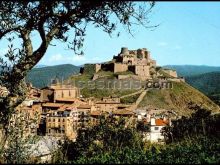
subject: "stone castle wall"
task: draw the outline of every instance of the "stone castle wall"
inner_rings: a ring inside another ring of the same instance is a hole
[[[128,65],[120,63],[114,63],[114,73],[127,71],[128,69]]]
[[[99,64],[86,64],[84,68],[84,73],[90,73],[94,74],[101,70],[106,71],[110,71],[115,73],[119,72],[132,71],[135,75],[140,77],[140,79],[146,79],[151,77],[150,70],[150,68],[155,68],[156,66],[156,61],[151,59],[150,57],[150,53],[146,48],[134,50],[127,50],[129,49],[125,47],[121,47],[121,51],[117,56],[113,56],[113,59],[107,63]],[[175,72],[169,71],[168,75],[169,74],[170,74],[175,77],[176,77]],[[95,80],[98,77],[94,76]],[[119,78],[124,78],[123,76]]]
[[[139,75],[140,76],[150,76],[150,66],[146,65],[136,65],[135,68],[135,74]]]
[[[173,77],[177,78],[178,76],[177,77],[177,72],[174,70],[168,69],[164,69],[164,72],[168,74]]]

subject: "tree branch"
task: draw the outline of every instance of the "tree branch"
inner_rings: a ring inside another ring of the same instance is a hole
[[[8,33],[12,32],[13,31],[19,31],[20,29],[20,27],[14,27],[16,28],[11,28],[4,31],[0,30],[0,40]]]
[[[27,56],[30,57],[31,56],[33,52],[33,48],[32,43],[30,37],[30,31],[25,30],[21,30],[21,36],[23,40],[23,45],[25,49]]]

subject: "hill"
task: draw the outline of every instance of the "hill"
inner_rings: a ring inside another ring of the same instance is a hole
[[[183,82],[173,82],[173,89],[160,89],[162,90],[154,89],[150,89],[146,94],[143,100],[140,102],[139,107],[145,107],[147,106],[153,108],[172,110],[176,111],[180,115],[188,115],[193,112],[190,108],[190,106],[195,105],[201,105],[210,110],[215,111],[219,111],[219,107],[215,103],[202,93],[188,84]],[[99,98],[109,96],[116,96],[121,97],[125,95],[137,92],[139,90],[125,90],[109,89],[103,88],[105,89],[89,89],[86,84],[81,90],[81,94],[85,97],[92,97]],[[101,80],[115,80],[116,78],[114,73],[101,71],[97,73],[105,76],[92,81],[92,74],[84,74],[77,76],[73,76],[69,77],[68,81],[71,80],[75,82],[80,81],[85,81],[89,80],[95,83],[96,81]],[[132,103],[136,100],[139,95],[130,97],[120,100],[124,103]]]
[[[215,102],[220,105],[220,72],[209,72],[211,73],[199,74],[201,75],[190,76],[186,77],[186,81],[192,86],[199,90],[205,94]]]
[[[202,93],[188,84],[183,82],[173,82],[173,88],[171,89],[164,89],[160,90],[156,89],[150,89],[147,93],[142,101],[139,105],[139,107],[149,106],[153,108],[173,110],[177,112],[181,115],[188,115],[192,113],[192,111],[190,107],[197,104],[197,105],[201,105],[204,107],[213,111],[219,111],[219,107],[212,101],[206,96]]]
[[[34,68],[40,68],[47,67],[47,65],[38,65],[34,66]]]
[[[220,73],[220,67],[209,66],[201,65],[166,65],[162,67],[167,68],[168,68],[176,70],[178,74],[178,76],[182,76],[184,77],[188,76],[192,76],[200,74],[202,74],[206,73],[219,71]]]
[[[215,93],[220,93],[220,72],[211,72],[209,73],[201,74],[193,76],[189,76],[185,77],[186,81],[192,86],[196,88],[202,92],[208,95]]]
[[[74,74],[78,74],[80,69],[79,67],[69,64],[63,64],[65,65],[47,66],[39,68],[33,68],[27,75],[26,80],[27,82],[31,82],[35,87],[40,88],[44,87],[51,83],[51,80],[55,78],[56,77],[61,80],[65,80],[66,79],[70,76]]]

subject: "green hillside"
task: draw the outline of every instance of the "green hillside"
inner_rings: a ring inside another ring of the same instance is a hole
[[[168,68],[176,70],[178,74],[178,76],[183,76],[183,77],[196,75],[201,74],[212,72],[220,71],[220,67],[209,66],[201,65],[167,65],[162,67],[167,68]]]
[[[190,76],[186,77],[186,81],[192,86],[199,90],[205,94],[209,97],[215,102],[220,105],[220,72],[209,72],[211,73],[207,73],[194,76]]]
[[[52,79],[53,79],[56,77],[61,80],[65,80],[66,79],[70,76],[74,74],[78,74],[80,69],[79,67],[69,64],[65,64],[63,65],[50,66],[39,68],[33,68],[28,74],[26,78],[27,83],[28,82],[31,82],[35,87],[40,88],[44,87],[50,84]]]
[[[85,98],[92,97],[99,98],[111,96],[120,97],[124,95],[130,94],[139,91],[136,89],[123,89],[123,87],[119,88],[121,89],[114,88],[114,83],[106,83],[112,80],[116,79],[117,75],[112,72],[108,71],[99,71],[98,73],[101,77],[93,81],[92,82],[93,74],[89,73],[84,73],[80,75],[73,75],[71,76],[63,82],[70,82],[80,88],[81,88],[81,93]],[[102,87],[98,87],[101,82],[105,82]]]
[[[192,110],[190,110],[190,106],[195,105],[201,105],[213,111],[219,111],[219,107],[206,96],[197,90],[186,83],[181,83],[173,82],[173,88],[171,89],[161,89],[163,90],[153,89],[149,90],[142,101],[139,105],[139,107],[149,106],[153,108],[159,108],[173,110],[177,112],[182,115],[188,115],[192,113]]]
[[[219,107],[212,101],[206,96],[202,93],[188,84],[183,82],[179,83],[177,82],[173,82],[173,89],[152,89],[148,91],[144,98],[139,105],[139,107],[149,106],[153,108],[159,108],[177,111],[179,115],[188,115],[192,113],[190,106],[195,105],[202,105],[208,109],[210,109],[213,111],[219,111]],[[116,96],[120,97],[124,95],[136,92],[138,91],[133,89],[134,90],[110,89],[89,89],[87,83],[81,91],[81,94],[85,97],[92,97],[99,98],[107,96]],[[89,73],[76,76],[72,76],[67,79],[70,81],[74,81],[77,85],[77,82],[81,81],[85,81],[92,80],[93,74],[87,74]],[[91,82],[96,82],[99,80],[107,80],[111,79],[112,80],[116,79],[116,78],[113,72],[106,72],[102,71],[97,73],[102,77]],[[122,100],[123,103],[132,103],[136,100],[139,95],[135,95],[137,96],[128,97]]]

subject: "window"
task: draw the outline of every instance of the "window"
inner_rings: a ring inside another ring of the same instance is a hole
[[[155,130],[159,130],[159,127],[155,127],[154,131]]]

